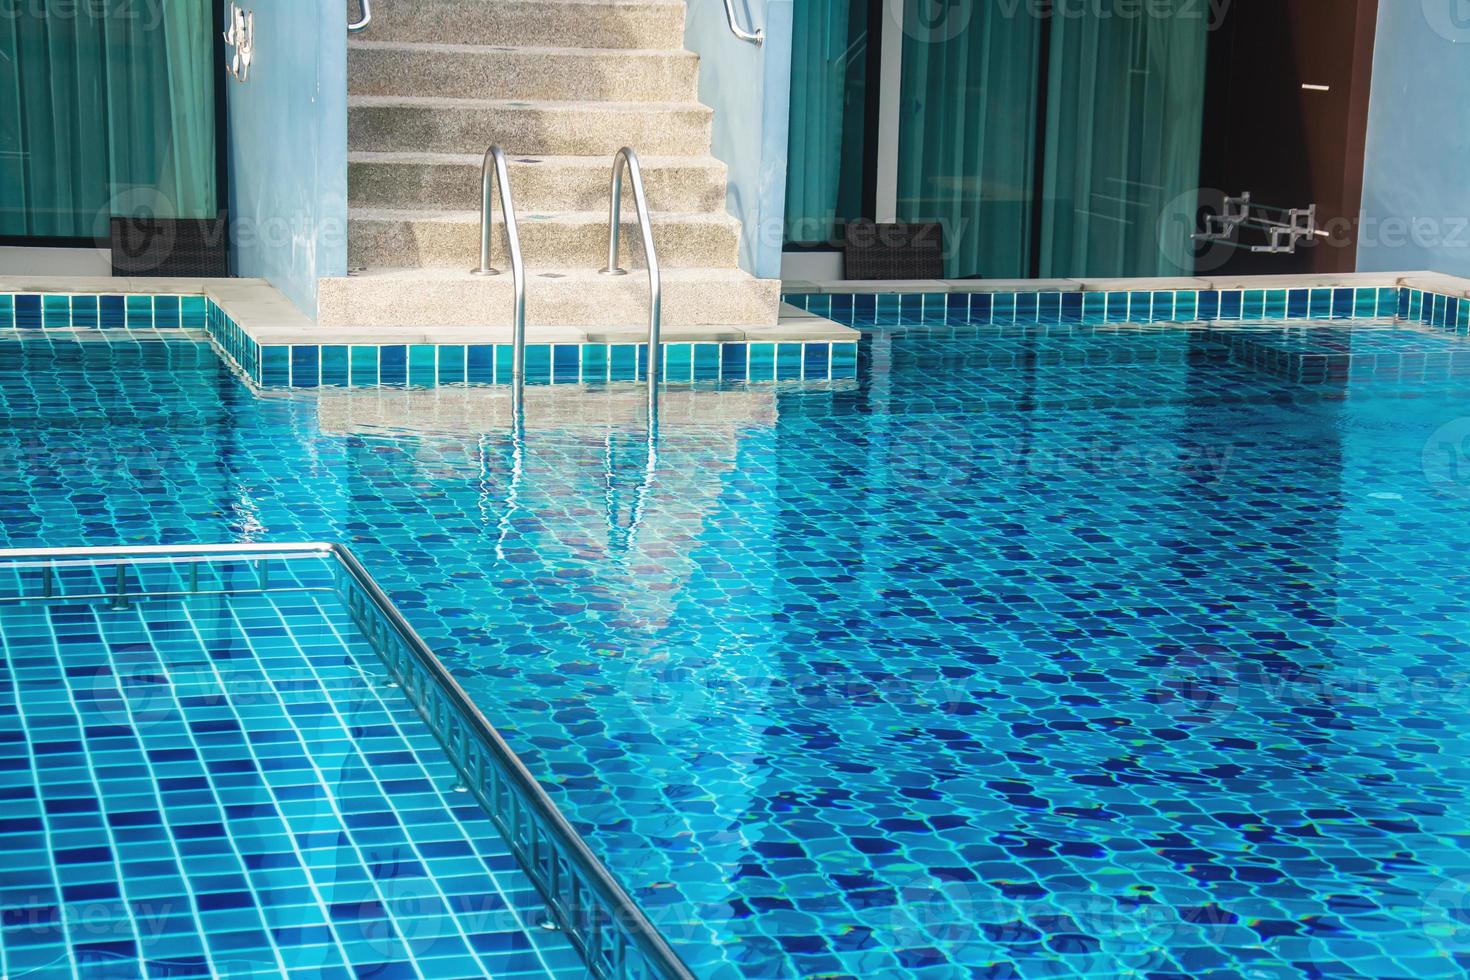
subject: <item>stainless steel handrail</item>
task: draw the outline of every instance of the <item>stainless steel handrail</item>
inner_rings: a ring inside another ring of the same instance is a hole
[[[764,43],[764,30],[748,31],[740,26],[735,12],[733,0],[723,0],[730,30],[739,39],[759,46]]]
[[[501,274],[492,266],[492,246],[493,192],[497,184],[505,223],[514,289],[512,390],[512,424],[518,428],[523,420],[526,330],[526,280],[512,192],[510,186],[506,156],[500,145],[491,145],[486,150],[482,167],[482,212],[480,265],[471,273],[482,276],[493,276]]]
[[[646,372],[651,425],[655,421],[662,360],[661,337],[661,316],[662,298],[661,275],[638,157],[631,147],[624,147],[615,153],[610,190],[609,234],[608,264],[600,273],[618,277],[627,273],[619,264],[622,187],[625,168],[632,183],[634,199],[648,270],[650,298],[649,334]]]
[[[292,543],[288,544],[242,543],[229,545],[163,546],[122,546],[0,549],[0,565],[13,569],[42,571],[44,586],[40,595],[0,595],[0,604],[46,601],[81,602],[113,600],[121,609],[129,599],[153,599],[249,595],[267,592],[294,593],[323,591],[312,586],[289,586],[267,589],[263,581],[258,589],[233,588],[204,590],[197,587],[197,568],[191,569],[191,576],[196,584],[186,591],[157,590],[131,591],[126,569],[139,566],[192,565],[232,558],[247,560],[255,564],[271,560],[289,560],[308,555],[325,558],[332,554],[332,545],[321,543]],[[103,593],[53,592],[54,571],[90,567],[113,567],[117,568],[116,587]]]
[[[367,596],[407,644],[411,652],[473,728],[476,735],[497,760],[512,785],[558,845],[563,854],[613,914],[613,922],[627,932],[641,954],[663,979],[674,980],[694,980],[693,974],[655,928],[635,902],[596,857],[497,730],[487,720],[470,697],[397,610],[349,550],[339,545],[332,545],[333,553]],[[556,914],[567,914],[551,896],[542,895]],[[582,952],[590,967],[594,959],[587,949]],[[574,938],[573,932],[561,923],[569,938]]]
[[[368,27],[372,20],[371,5],[371,0],[360,0],[361,16],[360,20],[348,23],[348,31],[354,33],[358,33],[364,30]]]
[[[457,710],[502,769],[508,781],[557,845],[563,856],[611,912],[613,926],[623,929],[657,976],[671,980],[694,980],[693,975],[635,902],[595,856],[519,758],[434,653],[401,614],[348,548],[338,543],[309,543],[16,549],[0,549],[0,561],[15,559],[46,559],[155,557],[168,555],[260,558],[311,555],[334,558]],[[552,897],[543,894],[554,914],[569,914]]]
[[[326,543],[309,542],[283,544],[251,543],[201,545],[155,545],[49,548],[20,548],[0,549],[0,560],[29,558],[46,559],[87,558],[129,558],[137,556],[216,556],[236,554],[247,554],[257,557],[278,553],[295,555],[329,553],[337,546]]]

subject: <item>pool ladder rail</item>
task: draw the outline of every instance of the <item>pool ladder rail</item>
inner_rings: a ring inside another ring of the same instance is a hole
[[[748,30],[741,26],[738,20],[734,6],[734,0],[724,0],[725,11],[729,28],[732,34],[738,39],[759,47],[764,44],[765,36],[763,30]]]
[[[501,273],[493,267],[492,249],[494,192],[498,188],[505,228],[514,289],[512,391],[512,427],[519,431],[523,423],[526,301],[526,280],[516,215],[505,153],[499,145],[493,143],[485,152],[482,168],[482,199],[481,250],[479,264],[471,273],[480,276],[495,276]]]
[[[347,30],[351,33],[359,33],[365,30],[372,21],[371,0],[359,0],[361,15],[360,20],[349,22]]]
[[[500,197],[514,287],[512,387],[512,427],[517,434],[523,430],[526,332],[526,277],[506,156],[499,144],[491,144],[484,154],[482,169],[481,255],[478,267],[470,271],[477,276],[493,276],[501,274],[493,265],[494,198]],[[608,262],[600,274],[617,277],[629,274],[620,264],[622,194],[625,177],[631,185],[646,261],[650,289],[646,377],[650,431],[656,431],[662,358],[661,333],[662,299],[662,279],[639,159],[632,147],[622,147],[614,156],[610,189]]]
[[[627,275],[619,263],[621,205],[625,173],[632,185],[633,195],[647,266],[650,293],[646,375],[650,427],[656,427],[658,393],[662,361],[661,338],[662,284],[661,272],[652,230],[639,158],[634,149],[624,146],[614,156],[610,192],[608,261],[601,274],[609,276]]]

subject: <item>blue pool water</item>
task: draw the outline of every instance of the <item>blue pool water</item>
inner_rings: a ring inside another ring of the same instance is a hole
[[[628,391],[585,398],[535,391],[524,449],[504,437],[501,393],[452,389],[255,397],[197,346],[0,343],[0,532],[7,546],[339,538],[353,548],[701,977],[1440,977],[1470,970],[1470,861],[1465,838],[1470,522],[1470,345],[1462,335],[1382,324],[1242,328],[974,326],[936,322],[866,329],[857,382],[671,391],[654,460]]]

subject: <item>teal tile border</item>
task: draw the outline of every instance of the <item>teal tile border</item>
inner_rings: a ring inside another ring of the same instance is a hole
[[[171,294],[121,294],[9,293],[0,295],[0,329],[198,329],[205,328],[210,304],[206,297]]]
[[[1470,332],[1470,300],[1404,287],[1357,287],[1223,290],[881,294],[788,294],[782,299],[807,311],[855,326],[876,324],[879,319],[912,324],[935,322],[974,324],[1249,321],[1278,319],[1329,320],[1381,318]],[[208,297],[185,295],[0,293],[0,330],[143,328],[205,330],[223,357],[261,388],[431,387],[466,384],[509,384],[512,354],[510,345],[295,345],[264,348]],[[665,382],[840,380],[857,377],[858,343],[801,342],[741,343],[674,343],[663,346]],[[527,349],[527,383],[552,385],[636,381],[646,376],[647,345],[625,344],[529,345]]]
[[[506,385],[510,379],[512,348],[508,345],[387,345],[259,347],[238,333],[238,327],[225,318],[214,335],[219,346],[253,382],[264,388],[298,388],[429,387],[455,385]],[[858,343],[793,342],[756,344],[739,343],[671,344],[664,346],[664,382],[671,384],[720,381],[841,380],[857,377]],[[597,384],[645,379],[646,345],[531,345],[527,349],[527,383],[533,385]],[[221,337],[235,338],[235,344],[228,347]]]
[[[511,345],[351,345],[304,345],[259,347],[234,322],[212,307],[211,335],[223,354],[261,388],[352,388],[401,387],[421,388],[455,385],[506,385],[510,382],[512,355]],[[701,344],[679,343],[664,345],[664,380],[670,384],[724,381],[819,381],[853,379],[857,376],[858,344],[822,342],[756,343],[733,342]],[[646,376],[646,345],[532,345],[527,345],[527,383],[533,385],[594,384],[643,380]]]
[[[956,324],[1165,322],[1188,323],[1219,320],[1330,319],[1393,317],[1419,319],[1419,306],[1404,311],[1401,294],[1419,292],[1403,287],[1310,288],[1270,289],[1065,292],[883,293],[785,293],[782,300],[807,311],[854,327],[892,322],[914,325],[928,322]],[[1439,322],[1428,318],[1448,315],[1432,309],[1423,322]]]
[[[124,294],[0,294],[0,330],[65,329],[205,329],[221,356],[260,388],[298,388],[431,387],[468,384],[510,384],[513,352],[510,345],[285,345],[263,347],[211,300],[203,296]],[[645,379],[648,347],[634,344],[530,344],[527,349],[527,382],[540,385],[591,384]],[[666,383],[729,380],[775,381],[775,344],[703,343],[664,344],[664,376]],[[824,353],[807,355],[800,344],[780,346],[797,348],[798,370],[780,375],[812,381],[856,378],[857,343],[845,344],[816,344]]]

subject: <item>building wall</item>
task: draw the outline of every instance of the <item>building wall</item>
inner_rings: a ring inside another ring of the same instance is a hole
[[[346,0],[242,0],[255,16],[255,52],[249,80],[243,84],[227,77],[228,103],[229,202],[235,276],[266,278],[309,315],[316,316],[317,278],[347,273],[347,183]]]
[[[689,0],[686,26],[685,46],[700,55],[699,94],[701,101],[714,109],[713,154],[729,167],[728,211],[743,222],[740,267],[762,278],[780,278],[783,239],[792,41],[792,0],[733,0],[744,27],[765,29],[765,43],[758,47],[732,36],[721,0]]]
[[[1465,125],[1465,107],[1470,104],[1470,21],[1460,0],[1389,0],[1380,5],[1369,115],[1358,264],[1360,271],[1407,271],[1424,269],[1470,277],[1470,182],[1466,178],[1466,159],[1470,154],[1470,126]]]

